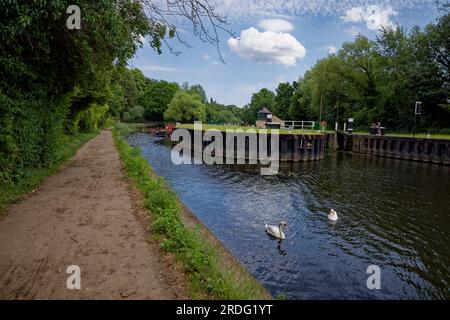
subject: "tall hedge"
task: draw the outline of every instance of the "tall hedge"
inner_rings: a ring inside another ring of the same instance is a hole
[[[62,140],[64,134],[72,134],[96,130],[105,119],[109,108],[107,104],[111,95],[112,70],[115,64],[124,64],[135,52],[139,45],[141,37],[154,31],[139,2],[131,0],[122,0],[119,7],[116,0],[46,0],[32,1],[11,0],[2,2],[0,13],[0,182],[13,182],[21,177],[22,168],[46,166],[52,163],[58,146]],[[65,25],[69,15],[65,12],[70,5],[78,5],[81,9],[81,29],[70,29]]]

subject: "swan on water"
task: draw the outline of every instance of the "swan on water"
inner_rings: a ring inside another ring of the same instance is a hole
[[[265,225],[266,231],[268,234],[276,238],[284,240],[285,238],[284,230],[286,229],[287,225],[287,223],[283,221],[282,220],[279,224],[279,226],[267,225],[268,224]]]
[[[331,209],[329,214],[328,216],[328,220],[332,221],[336,221],[338,220],[338,216],[335,210],[333,209]]]

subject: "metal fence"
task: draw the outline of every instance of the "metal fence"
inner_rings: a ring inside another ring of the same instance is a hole
[[[282,124],[281,128],[283,129],[292,130],[298,129],[303,130],[314,130],[316,125],[316,122],[312,121],[283,121]]]

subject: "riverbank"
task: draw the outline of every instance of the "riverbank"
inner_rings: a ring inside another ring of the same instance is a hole
[[[233,125],[222,125],[206,124],[202,124],[202,130],[216,130],[224,132],[227,130],[243,130],[244,132],[248,130],[255,130],[256,133],[258,133],[262,130],[254,127],[250,127]],[[321,131],[295,129],[291,130],[283,129],[275,129],[281,135],[292,135],[290,134],[299,135],[322,135]],[[177,128],[182,129],[194,129],[194,124],[181,124],[176,126]],[[271,133],[273,129],[263,129],[270,133]]]
[[[55,156],[55,160],[50,167],[36,168],[25,168],[17,183],[4,183],[0,184],[0,217],[5,213],[5,209],[7,205],[18,201],[26,194],[33,191],[38,186],[48,177],[55,173],[61,166],[73,156],[74,156],[78,149],[84,145],[87,142],[99,134],[99,132],[93,132],[95,133],[79,134],[72,136],[65,136],[63,143],[60,144]]]
[[[151,216],[152,226],[163,249],[175,255],[182,264],[189,280],[190,295],[194,298],[230,299],[270,299],[271,297],[267,292],[234,258],[220,243],[179,200],[175,193],[169,188],[163,179],[155,174],[148,163],[141,155],[139,149],[131,148],[123,138],[124,135],[131,132],[128,126],[118,125],[114,132],[117,147],[125,164],[126,170],[129,176],[136,184],[144,198],[144,204]]]

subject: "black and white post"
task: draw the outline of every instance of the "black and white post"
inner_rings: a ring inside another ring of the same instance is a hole
[[[422,111],[422,102],[420,101],[416,101],[415,106],[414,123],[413,133],[413,137],[415,137],[416,131],[416,129],[417,115],[421,115]]]

